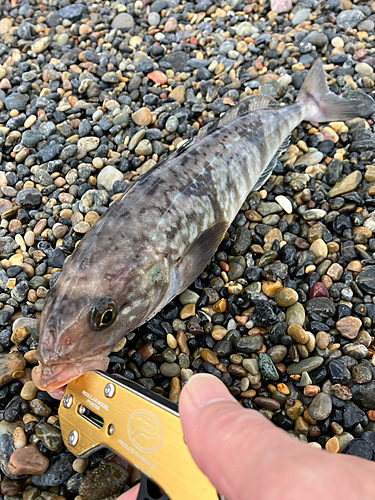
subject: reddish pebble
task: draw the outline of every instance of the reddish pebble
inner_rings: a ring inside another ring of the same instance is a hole
[[[258,59],[257,58],[254,64],[255,69],[260,70],[264,67],[263,66],[262,62]]]
[[[166,99],[168,97],[167,94],[163,93],[162,92],[159,96],[160,99]]]
[[[197,45],[197,43],[198,43],[196,38],[195,37],[191,37],[190,42],[190,44]]]
[[[309,299],[312,299],[318,297],[329,297],[329,292],[322,282],[316,282],[311,288],[309,294]]]
[[[164,84],[167,82],[167,77],[165,74],[158,70],[156,70],[152,72],[148,74],[147,73],[147,77],[155,83]]]

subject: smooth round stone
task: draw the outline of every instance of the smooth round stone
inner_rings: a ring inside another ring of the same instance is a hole
[[[147,361],[142,365],[141,369],[141,373],[143,377],[154,377],[158,372],[157,366],[155,363],[148,361]]]
[[[281,345],[272,346],[267,352],[267,354],[270,358],[274,364],[276,364],[280,362],[284,359],[287,354],[287,347],[283,345],[279,344]]]
[[[285,287],[287,288],[282,288],[278,293],[275,298],[277,304],[282,307],[289,307],[296,303],[298,299],[298,294],[294,289],[290,288]]]
[[[175,116],[170,116],[172,117],[169,117],[166,123],[165,127],[168,132],[172,133],[176,131],[179,125],[179,121],[178,120]]]
[[[356,338],[362,325],[362,321],[358,318],[353,316],[347,316],[340,319],[336,324],[336,328],[340,333],[344,337],[348,339],[352,339]]]
[[[252,335],[254,336],[241,337],[235,340],[234,343],[235,348],[240,352],[244,352],[246,354],[251,354],[255,353],[260,350],[263,345],[263,338],[259,335]]]
[[[321,239],[315,239],[310,246],[309,250],[314,253],[315,257],[319,258],[320,257],[326,258],[328,254],[328,248],[326,243]]]
[[[160,371],[163,376],[171,378],[180,376],[180,367],[178,364],[174,363],[164,362],[160,367]]]
[[[314,356],[304,359],[297,363],[290,364],[287,368],[287,373],[290,375],[302,374],[304,372],[309,372],[314,370],[323,364],[324,358],[320,356]]]
[[[60,430],[56,427],[50,424],[46,423],[40,423],[35,426],[35,433],[40,439],[43,443],[45,447],[51,451],[55,452],[59,450],[62,445],[62,438]]]
[[[31,412],[38,416],[48,416],[50,415],[52,410],[41,400],[39,399],[34,399],[29,403],[30,405]]]
[[[173,349],[172,349],[169,347],[167,347],[162,353],[161,355],[164,360],[170,363],[173,363],[177,358],[176,354]]]
[[[108,165],[103,168],[100,171],[97,178],[97,185],[98,189],[105,189],[109,191],[113,189],[113,184],[117,181],[122,181],[124,178],[123,174],[115,167],[111,165]]]
[[[306,212],[304,212],[303,217],[306,221],[313,221],[323,219],[327,214],[328,213],[324,210],[320,209],[309,209],[311,210],[306,210]]]
[[[368,64],[364,62],[359,62],[361,63],[356,64],[355,68],[356,72],[364,76],[369,76],[373,74],[373,70],[371,66]]]
[[[230,281],[231,280],[235,280],[241,277],[242,277],[246,267],[246,261],[244,257],[242,256],[235,256],[229,263],[229,270],[227,274]]]
[[[120,12],[122,13],[117,14],[112,21],[111,26],[114,29],[120,29],[129,30],[134,27],[135,21],[134,23],[134,19],[132,15],[128,13]]]
[[[324,420],[331,414],[332,410],[332,401],[331,397],[327,394],[323,392],[316,394],[309,407],[308,412],[310,417],[318,421]]]
[[[315,165],[319,164],[323,158],[323,154],[319,151],[314,151],[302,155],[296,160],[295,165],[304,165],[308,166]]]
[[[304,326],[306,313],[305,315],[305,310],[302,304],[298,302],[296,302],[296,303],[289,307],[288,308],[286,312],[286,321],[288,326],[293,325],[291,324],[296,324],[302,327]]]
[[[138,155],[143,155],[147,156],[152,154],[152,147],[151,142],[147,139],[142,139],[138,144],[135,149],[135,154]]]
[[[199,299],[199,295],[196,293],[188,289],[187,289],[179,295],[179,300],[182,305],[191,304],[195,304],[197,303]]]
[[[325,318],[333,317],[336,311],[336,307],[334,302],[328,298],[322,297],[317,297],[319,298],[314,298],[308,301],[306,305],[306,311],[309,315],[312,314],[317,314]]]
[[[260,408],[261,408],[272,411],[273,412],[278,411],[280,408],[280,403],[274,399],[266,397],[257,397],[252,401]]]
[[[308,334],[303,328],[296,324],[288,326],[288,334],[299,344],[306,344],[309,342],[310,338]]]
[[[26,474],[43,474],[48,468],[50,463],[47,457],[40,453],[35,444],[30,444],[26,446],[15,450],[10,457],[7,467],[9,472],[15,476],[20,476]]]
[[[281,206],[286,213],[291,214],[293,211],[293,209],[291,201],[283,195],[279,195],[275,197],[275,201]]]
[[[148,14],[148,19],[147,19],[150,26],[158,26],[160,22],[161,18],[158,12],[150,12],[149,16]]]
[[[20,393],[20,395],[24,400],[29,401],[33,400],[35,397],[38,390],[33,381],[26,381]]]

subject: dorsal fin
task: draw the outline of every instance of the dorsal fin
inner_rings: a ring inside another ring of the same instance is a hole
[[[253,95],[246,98],[241,101],[235,106],[229,110],[219,119],[217,123],[217,127],[221,127],[237,116],[241,115],[254,110],[268,108],[272,106],[278,106],[277,101],[271,97],[267,95]]]

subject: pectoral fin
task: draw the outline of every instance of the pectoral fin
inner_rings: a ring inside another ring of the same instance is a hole
[[[170,277],[170,285],[168,301],[184,290],[201,274],[205,267],[209,262],[223,238],[230,223],[227,221],[220,221],[204,231],[189,245],[178,261],[176,266],[171,270]]]

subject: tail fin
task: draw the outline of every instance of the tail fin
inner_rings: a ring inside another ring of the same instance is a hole
[[[345,99],[341,98],[329,90],[327,83],[322,61],[318,60],[314,64],[308,73],[297,97],[297,101],[305,101],[307,105],[306,110],[307,115],[304,119],[308,121],[317,122],[338,121],[351,119],[360,116],[359,106],[357,106]]]

